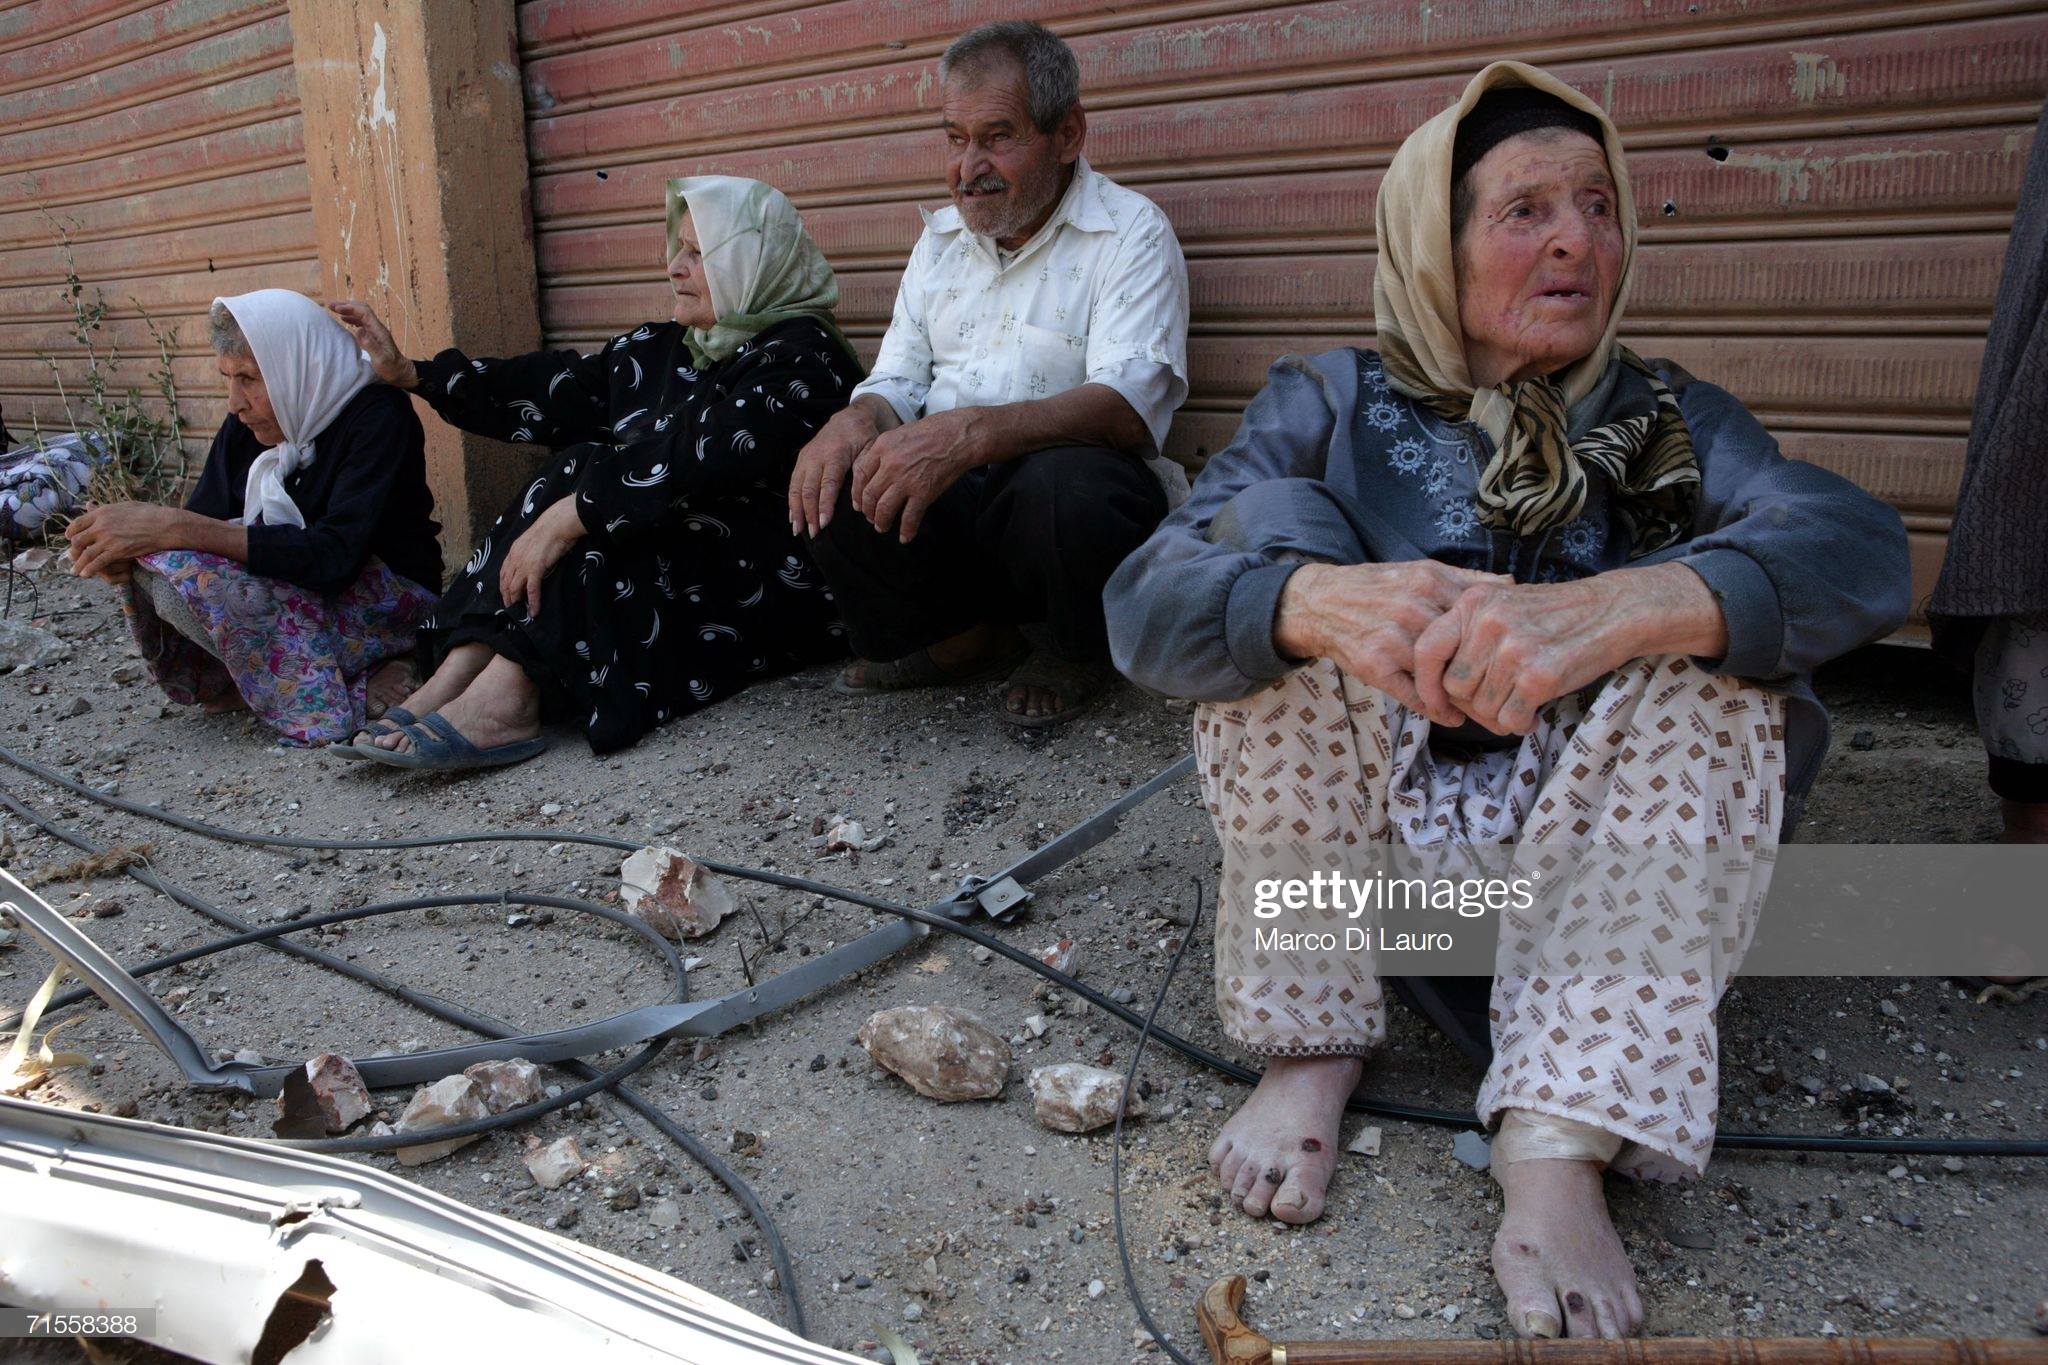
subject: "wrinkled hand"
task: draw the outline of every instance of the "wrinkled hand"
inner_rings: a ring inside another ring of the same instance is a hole
[[[64,531],[72,552],[72,571],[76,576],[98,578],[117,585],[128,581],[134,559],[159,550],[175,548],[175,527],[180,514],[176,509],[151,504],[127,502],[108,505],[88,504],[86,510],[70,522]]]
[[[1459,725],[1466,719],[1462,710],[1439,695],[1433,703],[1418,690],[1415,679],[1417,642],[1468,590],[1505,581],[1492,575],[1424,559],[1395,564],[1307,565],[1293,573],[1282,593],[1273,636],[1282,653],[1301,658],[1323,658],[1441,726]]]
[[[587,532],[575,505],[576,496],[572,491],[549,506],[510,546],[501,565],[499,588],[502,601],[508,608],[523,602],[529,620],[539,616],[543,581],[549,572]]]
[[[1604,575],[1562,584],[1487,583],[1467,588],[1452,607],[1427,628],[1415,644],[1415,683],[1426,707],[1454,707],[1496,734],[1527,734],[1534,728],[1536,713],[1544,704],[1582,687],[1638,656],[1630,617],[1614,580]]]
[[[907,543],[915,537],[928,508],[967,471],[988,462],[981,432],[981,418],[976,409],[965,408],[929,415],[882,434],[870,443],[855,462],[852,474],[852,497],[856,508],[882,533],[898,525],[900,542]]]
[[[359,346],[370,358],[378,378],[383,382],[405,390],[413,390],[418,384],[418,374],[412,361],[401,353],[387,327],[370,306],[353,299],[330,302],[327,307],[353,332]]]
[[[875,440],[879,430],[873,417],[858,401],[834,415],[802,449],[794,466],[788,497],[791,533],[815,536],[831,521],[840,492],[858,456]]]

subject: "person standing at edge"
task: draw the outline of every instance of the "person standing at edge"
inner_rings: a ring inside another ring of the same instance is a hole
[[[1185,492],[1185,477],[1160,456],[1172,414],[1186,395],[1187,278],[1172,228],[1156,205],[1095,172],[1081,155],[1086,133],[1076,58],[1062,40],[1035,22],[997,22],[958,38],[940,59],[950,207],[930,215],[906,269],[872,375],[800,455],[788,492],[791,527],[804,534],[840,605],[857,658],[834,685],[851,696],[1009,676],[1000,714],[1015,727],[1042,728],[1072,719],[1111,682],[1100,593],[1109,576]],[[1017,626],[1042,627],[1042,644],[1030,649]]]

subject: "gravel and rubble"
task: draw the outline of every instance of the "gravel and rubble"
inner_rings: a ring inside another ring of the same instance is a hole
[[[0,743],[106,790],[235,827],[311,836],[424,834],[483,829],[584,830],[924,903],[1037,847],[1186,752],[1188,710],[1129,690],[1072,727],[1027,746],[999,731],[991,687],[851,701],[827,691],[828,669],[768,683],[601,760],[567,731],[541,759],[507,772],[424,779],[275,746],[259,723],[169,707],[140,676],[106,591],[48,574],[40,605],[69,658],[0,678]],[[930,1362],[1153,1360],[1122,1291],[1110,1221],[1108,1132],[1051,1132],[1036,1119],[1028,1076],[1039,1067],[1127,1067],[1133,1034],[1005,960],[937,935],[803,1005],[716,1040],[672,1046],[632,1081],[755,1185],[789,1243],[819,1338],[878,1359],[878,1328],[893,1326]],[[2048,1162],[1723,1153],[1692,1187],[1613,1186],[1616,1220],[1641,1272],[1652,1333],[2025,1335],[2048,1296]],[[1323,1222],[1303,1230],[1244,1220],[1208,1178],[1206,1149],[1244,1090],[1157,1049],[1140,1068],[1145,1119],[1126,1128],[1125,1211],[1132,1252],[1155,1314],[1192,1342],[1192,1301],[1214,1277],[1250,1274],[1253,1321],[1298,1336],[1497,1337],[1508,1329],[1486,1262],[1499,1192],[1437,1129],[1354,1115],[1343,1139],[1379,1128],[1377,1154],[1345,1157]],[[1945,980],[1740,980],[1722,1009],[1724,1125],[1761,1131],[1999,1137],[2048,1133],[2048,997],[1981,1005]],[[772,1317],[779,1307],[758,1232],[712,1179],[614,1102],[597,1096],[405,1171],[424,1186],[659,1267]],[[100,808],[5,768],[0,787],[107,846],[154,843],[150,866],[258,924],[382,900],[455,891],[534,892],[618,902],[620,856],[560,841],[321,854],[225,846]],[[1922,651],[1864,650],[1821,676],[1839,737],[1799,837],[1838,842],[1982,842],[1998,825],[1963,687]],[[327,950],[527,1030],[587,1021],[664,995],[665,970],[635,934],[575,912],[490,903],[337,925],[303,934]],[[1190,911],[1190,880],[1214,881],[1216,847],[1190,780],[1142,807],[1110,842],[1044,880],[1019,923],[991,929],[1032,954],[1072,944],[1091,984],[1122,1001],[1150,1002]],[[244,948],[151,976],[150,988],[207,1046],[283,1059],[409,1051],[470,1041],[467,1034],[336,976],[261,948]],[[34,1099],[247,1136],[270,1134],[272,1102],[193,1092],[113,1014],[96,1010],[62,1036],[93,1063],[51,1075]],[[687,945],[692,996],[732,991],[878,927],[879,915],[773,887],[744,885],[745,909]],[[971,1011],[1011,1055],[999,1098],[939,1105],[873,1064],[856,1037],[873,1014],[907,1004]],[[221,929],[117,876],[48,887],[60,910],[117,897],[126,913],[79,923],[126,962],[217,939]],[[1442,1039],[1397,1007],[1370,1092],[1443,1108],[1469,1105],[1478,1076]],[[1205,942],[1194,944],[1161,1024],[1218,1049]],[[18,1006],[48,969],[42,953],[17,938],[0,950],[0,996]],[[0,831],[8,866],[40,868],[76,855],[9,816]],[[399,1123],[411,1096],[384,1090],[352,1131]],[[542,1066],[543,1087],[574,1083]]]

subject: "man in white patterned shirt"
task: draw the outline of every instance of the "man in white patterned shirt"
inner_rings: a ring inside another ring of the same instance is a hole
[[[851,695],[1010,676],[1001,714],[1018,727],[1046,727],[1072,718],[1109,683],[1101,592],[1110,574],[1187,491],[1185,476],[1161,455],[1172,414],[1186,395],[1187,278],[1179,243],[1161,210],[1094,171],[1081,155],[1086,130],[1076,60],[1065,43],[1037,23],[1006,21],[977,28],[951,44],[940,64],[951,207],[926,216],[871,376],[800,455],[788,495],[792,527],[806,534],[839,604],[858,656],[834,686]],[[1034,649],[1017,627],[1033,625]]]

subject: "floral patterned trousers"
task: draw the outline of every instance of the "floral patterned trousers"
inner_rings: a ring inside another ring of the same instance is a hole
[[[146,668],[168,697],[182,704],[210,704],[236,693],[291,746],[314,746],[346,739],[364,725],[367,677],[379,664],[413,650],[417,627],[431,609],[437,596],[373,559],[350,587],[331,597],[255,573],[239,562],[200,551],[172,550],[141,557],[124,595],[124,611]],[[185,610],[160,612],[156,602],[171,593]]]

